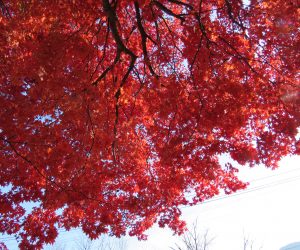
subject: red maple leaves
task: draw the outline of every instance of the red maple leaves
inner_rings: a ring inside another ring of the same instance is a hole
[[[20,249],[40,249],[43,244],[55,242],[58,227],[68,229],[80,226],[92,238],[97,238],[102,232],[120,236],[127,233],[145,239],[144,232],[156,222],[163,227],[167,225],[180,234],[184,229],[184,223],[180,219],[180,206],[195,204],[216,195],[222,190],[228,194],[244,188],[245,184],[238,180],[235,167],[222,167],[217,157],[228,152],[239,164],[263,164],[274,169],[282,157],[289,154],[300,154],[296,136],[300,121],[299,100],[299,54],[297,50],[299,44],[297,1],[252,1],[247,5],[242,1],[221,0],[189,1],[113,1],[96,1],[26,1],[1,1],[0,34],[0,182],[2,189],[0,196],[0,232],[21,235]],[[36,208],[26,215],[22,202],[36,202]],[[187,198],[186,193],[192,193],[192,199]]]

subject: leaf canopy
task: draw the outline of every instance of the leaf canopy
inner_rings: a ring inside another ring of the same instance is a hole
[[[20,249],[41,249],[44,244],[54,242],[60,228],[69,229],[80,226],[92,240],[105,232],[118,237],[127,234],[145,239],[145,231],[157,222],[161,227],[168,226],[176,233],[182,233],[186,224],[180,220],[180,206],[197,204],[222,192],[229,194],[247,186],[236,177],[237,171],[229,162],[223,167],[219,160],[220,155],[227,154],[240,164],[253,166],[259,163],[275,169],[282,156],[300,153],[299,140],[296,135],[300,122],[299,47],[299,7],[296,0],[235,0],[103,0],[99,1],[3,0],[0,4],[0,184],[0,232],[19,236]],[[33,202],[37,205],[29,212],[24,209],[25,202]]]

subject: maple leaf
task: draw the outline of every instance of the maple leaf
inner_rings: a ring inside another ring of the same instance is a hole
[[[43,245],[54,242],[59,228],[71,229],[80,226],[90,238],[97,238],[100,234],[108,233],[119,237],[126,234],[146,240],[145,231],[155,223],[162,227],[167,226],[179,234],[185,230],[185,223],[180,220],[180,206],[197,204],[222,192],[229,194],[247,186],[237,178],[237,169],[227,164],[224,168],[217,157],[227,153],[241,165],[263,164],[274,169],[283,156],[299,153],[299,142],[296,138],[300,123],[299,96],[299,13],[297,1],[265,0],[252,0],[247,7],[240,1],[225,0],[181,1],[157,0],[108,1],[22,1],[0,1],[0,213],[0,232],[19,236],[21,249],[42,249]],[[27,214],[23,207],[24,202],[34,202],[38,206]]]

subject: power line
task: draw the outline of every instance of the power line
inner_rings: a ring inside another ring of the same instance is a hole
[[[270,179],[274,177],[277,177],[285,175],[292,172],[299,171],[300,171],[300,168],[295,168],[297,169],[293,169],[277,174],[275,174],[268,176],[256,179],[253,179],[245,182],[254,183],[263,180]],[[219,197],[212,198],[208,200],[202,202],[201,204],[210,202],[216,200],[214,199],[219,199],[221,196],[217,196]],[[223,196],[228,198],[236,194],[238,194],[241,192],[238,192],[230,195],[222,195],[223,198]],[[245,191],[240,191],[243,192],[248,192],[250,190],[257,187],[254,187],[250,189],[246,189]],[[186,198],[190,198],[194,197],[194,195],[187,195]],[[268,183],[266,184],[261,184],[264,185],[268,185]],[[281,180],[276,180],[279,181]],[[188,205],[187,207],[189,207]]]
[[[212,199],[206,200],[198,204],[189,206],[187,205],[180,208],[187,208],[201,205],[205,204],[210,203],[221,200],[234,197],[244,195],[253,192],[268,188],[280,185],[285,184],[298,180],[300,180],[300,176],[296,176],[294,177],[288,178],[269,183],[262,185],[249,189],[242,191],[229,195],[222,195]]]
[[[264,177],[259,178],[257,179],[253,179],[248,181],[250,184],[250,182],[252,183],[254,182],[263,180],[275,177],[284,175],[292,172],[299,171],[300,171],[300,168],[294,168],[296,169],[292,169],[281,173],[271,175]]]

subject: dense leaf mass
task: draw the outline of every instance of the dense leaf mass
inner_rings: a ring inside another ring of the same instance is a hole
[[[300,123],[299,48],[299,10],[297,0],[118,0],[58,0],[0,0],[0,187],[0,232],[17,235],[21,249],[39,249],[46,243],[53,243],[57,235],[57,229],[81,227],[89,237],[96,238],[103,233],[119,236],[126,234],[145,239],[144,232],[155,223],[172,228],[175,233],[181,233],[186,226],[180,219],[180,206],[197,204],[222,192],[229,194],[247,186],[236,177],[237,169],[230,164],[220,165],[219,156],[226,154],[242,165],[262,164],[274,169],[284,155],[300,153],[297,129]],[[34,203],[34,209],[25,211],[25,204]]]

